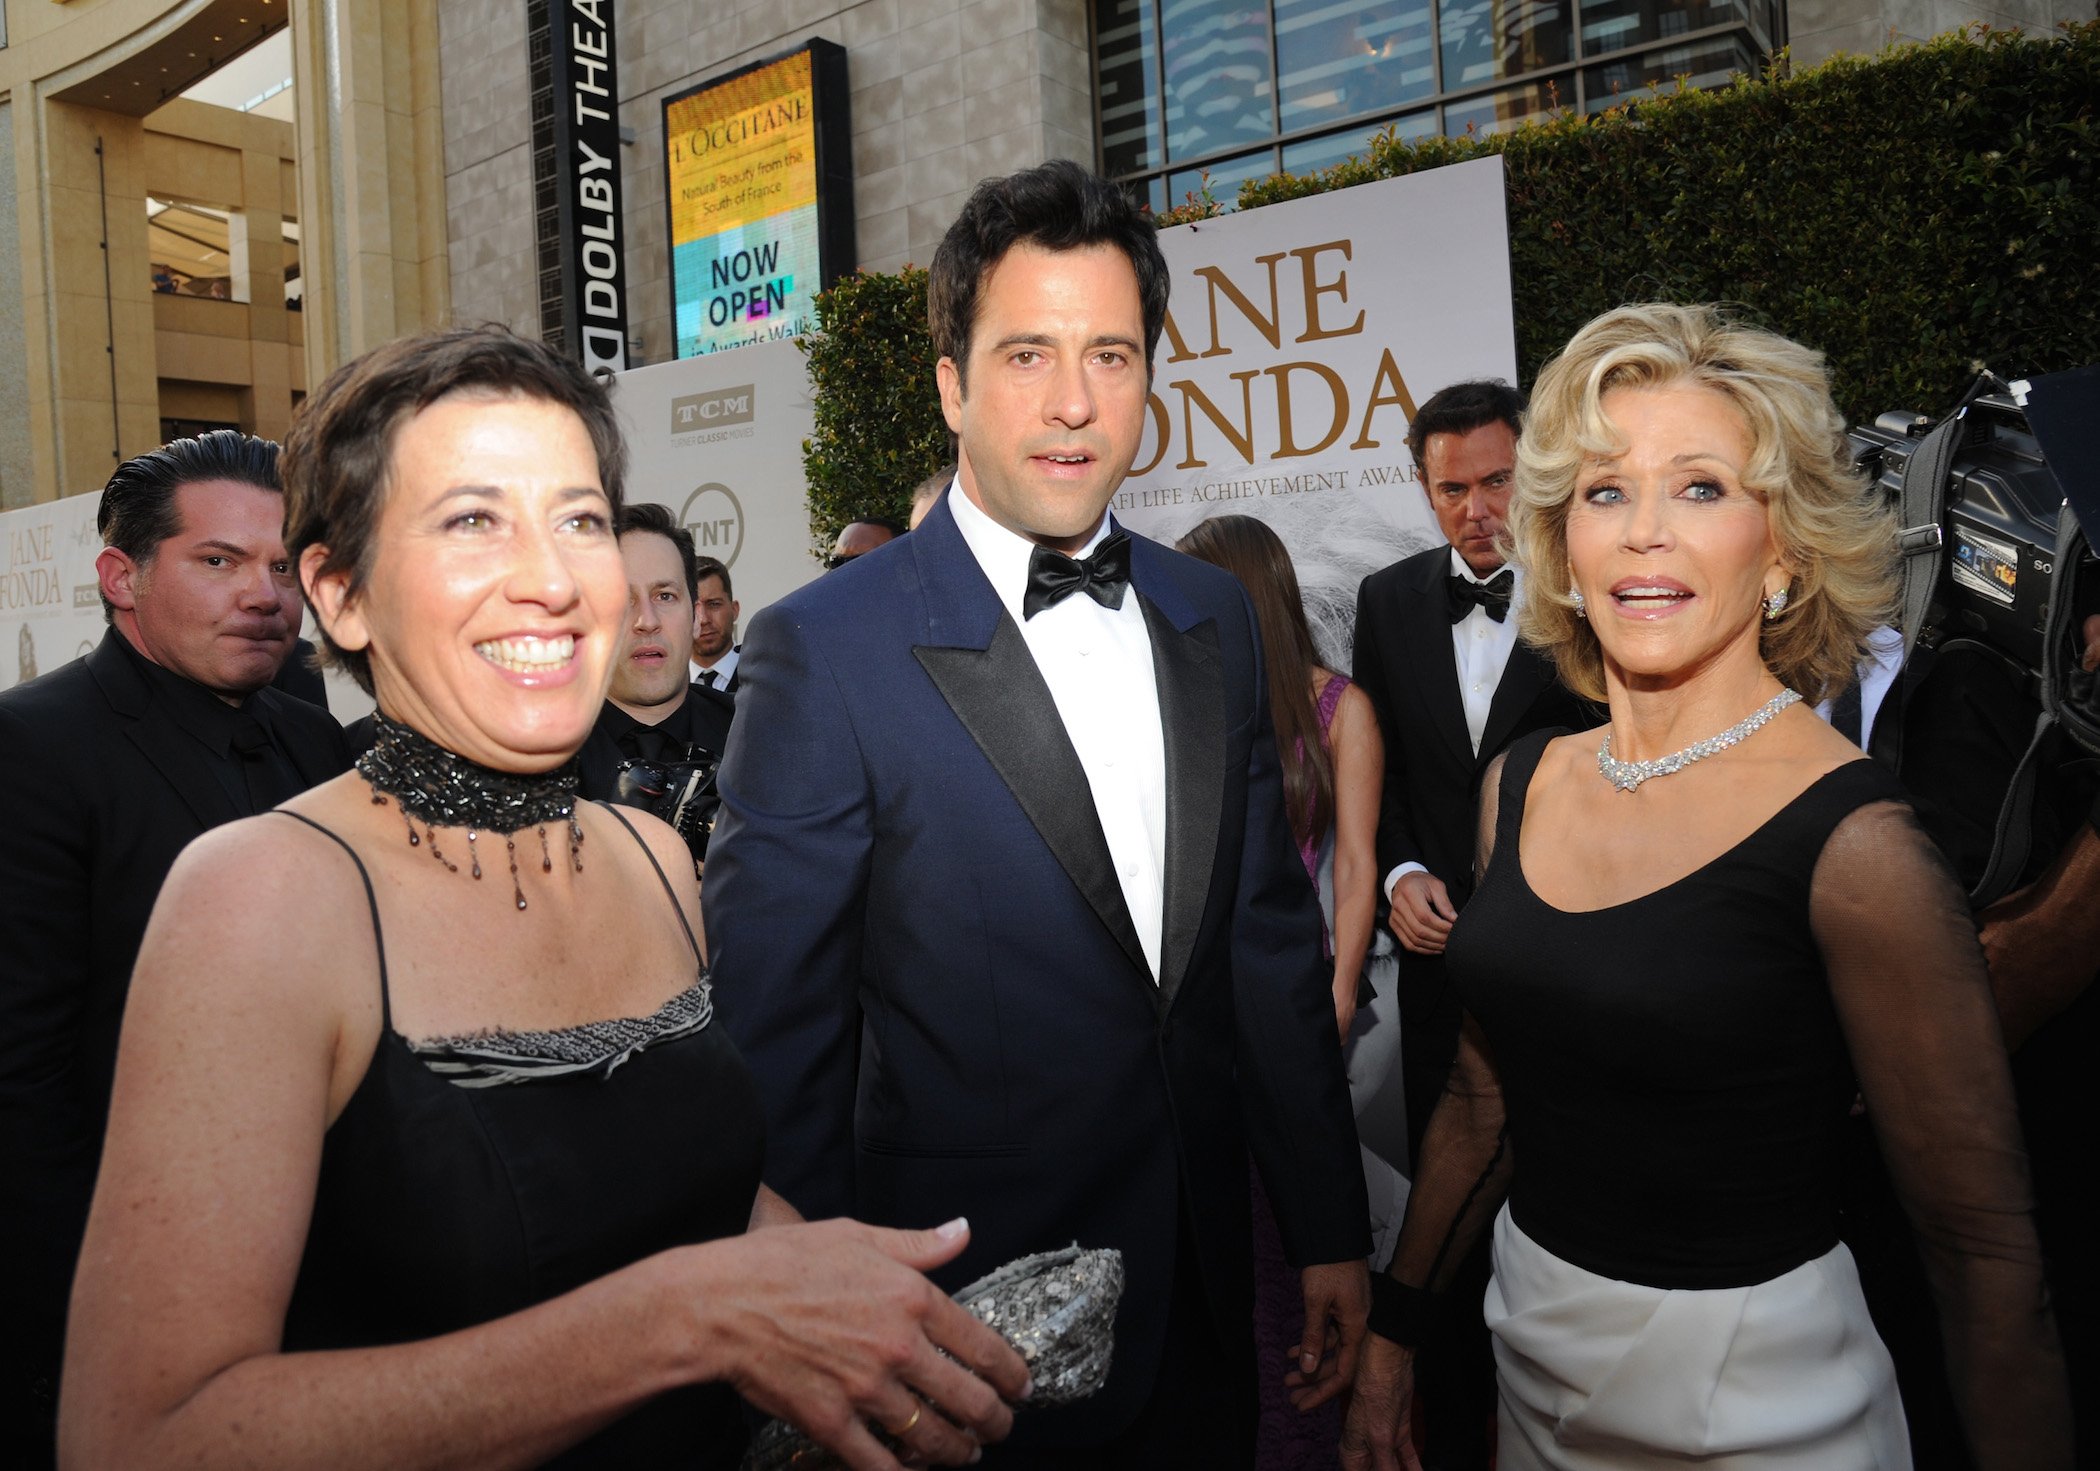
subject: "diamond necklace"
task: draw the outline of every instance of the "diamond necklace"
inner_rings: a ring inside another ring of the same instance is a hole
[[[1736,745],[1770,721],[1775,716],[1802,697],[1790,688],[1783,690],[1741,722],[1714,736],[1700,741],[1670,755],[1647,761],[1620,761],[1611,755],[1611,736],[1608,729],[1598,752],[1597,761],[1599,772],[1620,791],[1633,792],[1647,779],[1673,773],[1688,765]]]

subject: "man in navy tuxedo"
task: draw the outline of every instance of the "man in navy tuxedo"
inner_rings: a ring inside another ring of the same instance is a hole
[[[961,444],[956,482],[917,529],[773,605],[749,627],[704,900],[719,1007],[768,1100],[768,1182],[806,1213],[901,1224],[970,1218],[971,1247],[936,1279],[951,1290],[1013,1257],[1069,1244],[1120,1249],[1127,1276],[1108,1385],[1083,1405],[1025,1413],[988,1466],[1236,1466],[1251,1458],[1250,1148],[1305,1286],[1310,1398],[1338,1394],[1352,1374],[1367,1304],[1365,1196],[1321,951],[1319,911],[1288,834],[1252,610],[1230,575],[1118,530],[1105,512],[1137,450],[1168,283],[1152,225],[1112,185],[1059,161],[979,186],[936,254],[929,291],[942,403]]]

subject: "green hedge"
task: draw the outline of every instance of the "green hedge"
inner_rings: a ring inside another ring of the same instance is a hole
[[[813,549],[821,555],[848,521],[871,514],[906,521],[913,487],[949,460],[949,437],[935,388],[936,358],[926,323],[927,272],[909,265],[898,274],[860,273],[843,279],[815,299],[817,332],[798,341],[808,358],[815,415],[815,436],[804,444]]]
[[[1829,355],[1841,408],[1857,421],[1898,406],[1932,410],[1950,401],[1981,363],[2011,377],[2100,361],[2100,22],[2082,22],[2044,39],[1984,27],[1706,91],[1683,89],[1592,116],[1563,114],[1495,136],[1376,141],[1365,156],[1309,176],[1281,175],[1240,187],[1242,210],[1499,152],[1505,161],[1520,375],[1526,383],[1583,322],[1629,300],[1720,301]],[[825,539],[856,513],[899,514],[913,484],[947,457],[924,326],[924,272],[847,279],[819,300],[820,333],[805,342],[818,408],[817,436],[806,445],[813,533]],[[1167,224],[1208,212],[1201,200],[1161,218]]]

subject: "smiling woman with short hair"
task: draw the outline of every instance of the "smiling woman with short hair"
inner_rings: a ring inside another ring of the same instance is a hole
[[[809,1225],[760,1183],[765,1126],[751,1077],[714,1016],[692,868],[681,839],[655,819],[577,800],[573,758],[598,714],[623,634],[629,585],[614,533],[624,455],[605,390],[554,351],[496,328],[393,342],[338,370],[306,405],[284,451],[289,546],[328,650],[377,697],[377,742],[350,774],[191,845],[170,875],[141,951],[124,1028],[109,1134],[74,1299],[60,1430],[66,1466],[733,1467],[744,1447],[738,1392],[869,1468],[899,1465],[871,1427],[889,1427],[899,1454],[952,1465],[1005,1433],[1027,1372],[1018,1356],[920,1275],[965,1247],[967,1226],[892,1233],[838,1220]]]

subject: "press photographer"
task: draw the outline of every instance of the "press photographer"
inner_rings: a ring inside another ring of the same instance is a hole
[[[616,527],[629,584],[629,613],[625,646],[615,664],[609,697],[579,756],[582,795],[645,809],[673,826],[684,837],[698,864],[704,857],[715,808],[714,775],[736,708],[728,696],[688,680],[687,659],[693,636],[698,564],[692,535],[661,505],[633,502],[621,510]]]
[[[2080,1424],[2081,1465],[2100,1454],[2100,1276],[2093,1253],[2100,1234],[2088,1156],[2100,1112],[2088,1074],[2100,1056],[2100,1006],[2093,983],[2100,968],[2100,680],[2100,573],[2090,534],[2100,523],[2100,368],[2010,384],[1986,376],[1946,418],[1892,413],[1853,435],[1864,464],[1905,507],[1907,629],[1916,630],[1904,669],[1871,742],[1873,754],[1893,765],[1916,798],[1919,816],[1971,891],[2009,1052],[2030,1159],[2037,1219]],[[1861,1253],[1871,1303],[1896,1354],[1920,1468],[1963,1466],[1959,1437],[1933,1434],[1938,1350],[1908,1253]],[[1860,1229],[1871,1237],[1889,1229],[1887,1199],[1862,1201]]]

